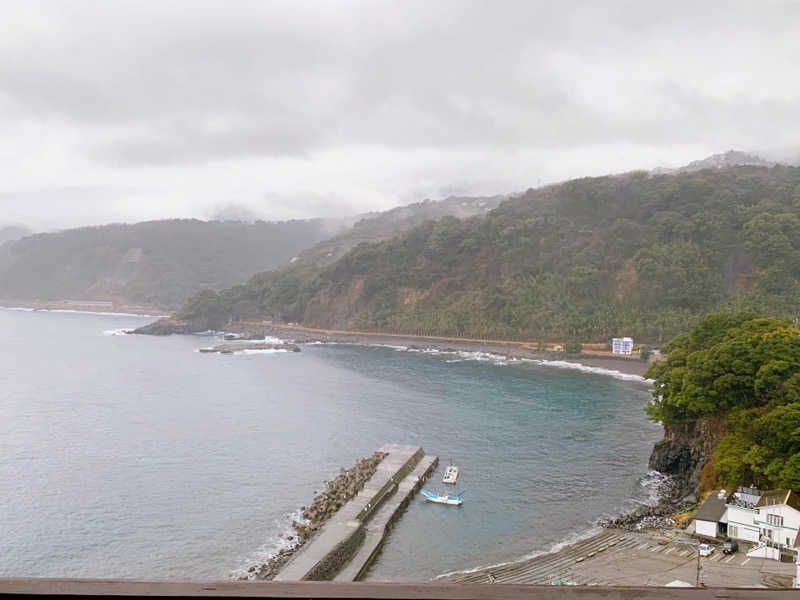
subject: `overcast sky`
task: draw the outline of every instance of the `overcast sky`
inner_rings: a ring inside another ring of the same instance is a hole
[[[46,2],[2,0],[0,16],[0,223],[24,223],[38,229],[177,216],[206,217],[228,203],[246,206],[264,218],[279,219],[350,214],[449,195],[506,193],[573,177],[682,164],[723,150],[787,151],[800,146],[800,2],[548,2],[454,1],[279,2],[274,0]]]

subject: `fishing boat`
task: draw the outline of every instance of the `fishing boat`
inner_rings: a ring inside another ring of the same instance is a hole
[[[459,468],[456,466],[451,464],[445,469],[442,481],[445,484],[456,484],[458,478],[459,472]]]
[[[438,494],[425,490],[420,491],[426,499],[428,501],[436,503],[459,506],[463,503],[463,499],[457,495]]]

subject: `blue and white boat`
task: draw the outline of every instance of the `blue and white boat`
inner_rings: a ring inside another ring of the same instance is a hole
[[[459,506],[463,503],[463,499],[461,496],[455,495],[438,494],[425,490],[420,491],[426,499],[428,501],[436,503]]]

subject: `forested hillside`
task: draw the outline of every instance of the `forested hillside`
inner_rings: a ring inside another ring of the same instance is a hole
[[[70,299],[114,300],[126,304],[144,304],[167,308],[177,306],[202,289],[219,290],[243,281],[257,273],[293,263],[296,269],[305,267],[315,269],[333,262],[363,241],[375,242],[410,229],[426,220],[449,215],[468,216],[485,213],[498,205],[502,196],[484,198],[451,197],[440,201],[426,201],[357,217],[269,222],[171,220],[81,228],[29,237],[0,249],[0,299],[43,301]],[[8,228],[9,239],[17,239],[32,232],[17,228]]]
[[[428,220],[435,220],[448,216],[463,218],[484,214],[498,206],[505,198],[504,196],[478,197],[457,197],[453,196],[439,201],[428,200],[384,211],[364,214],[350,229],[303,252],[299,255],[296,266],[304,266],[319,267],[331,264],[342,257],[360,243],[380,241],[409,230]]]
[[[800,490],[800,330],[788,319],[774,319],[745,314],[735,316],[716,314],[707,317],[689,333],[681,334],[664,347],[668,358],[652,365],[647,375],[655,379],[652,402],[647,408],[648,415],[665,426],[666,439],[658,444],[654,454],[663,462],[650,467],[679,475],[692,471],[699,473],[699,483],[706,491],[719,486],[734,490],[737,486],[755,484],[763,489],[786,488]]]
[[[688,329],[710,311],[756,310],[763,315],[794,314],[800,305],[800,168],[740,166],[671,175],[631,174],[577,180],[533,191],[506,201],[485,216],[461,220],[451,217],[430,221],[387,241],[359,245],[333,264],[320,268],[289,268],[262,274],[219,294],[204,294],[189,301],[175,317],[195,328],[218,328],[230,320],[267,315],[312,326],[513,339],[570,339],[607,341],[610,336],[625,334],[656,344]]]
[[[334,234],[344,226],[319,219],[300,221],[247,223],[203,221],[186,219],[88,227],[30,236],[0,247],[0,298],[17,300],[48,301],[67,299],[99,299],[164,307],[178,306],[194,293],[204,288],[222,289],[245,279],[254,273],[284,265],[297,253]]]

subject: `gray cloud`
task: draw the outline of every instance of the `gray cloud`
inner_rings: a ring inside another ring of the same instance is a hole
[[[76,198],[64,189],[145,190],[119,214],[120,218],[185,213],[199,214],[230,199],[276,218],[307,216],[310,209],[327,214],[387,207],[409,196],[446,189],[502,193],[561,178],[687,162],[704,153],[737,147],[749,150],[795,149],[800,131],[800,4],[793,2],[732,2],[688,3],[574,2],[565,7],[549,2],[422,1],[317,3],[273,2],[76,2],[5,2],[0,27],[0,147],[0,202],[12,207],[30,197]],[[39,213],[17,205],[14,212],[35,220]]]

